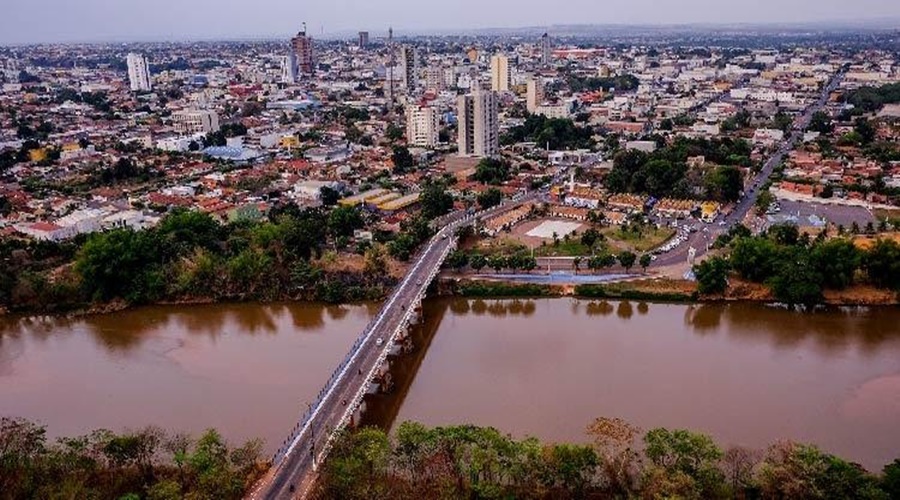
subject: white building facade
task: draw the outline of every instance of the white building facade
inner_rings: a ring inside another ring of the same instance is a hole
[[[497,94],[493,92],[486,92],[476,87],[473,94],[458,97],[458,140],[459,152],[460,156],[493,157],[499,155],[499,136],[498,103]]]
[[[149,70],[149,65],[146,58],[143,55],[135,53],[129,53],[126,58],[130,88],[133,91],[152,91],[152,83]]]

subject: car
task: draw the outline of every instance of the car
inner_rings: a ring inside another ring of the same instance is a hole
[[[423,285],[422,284],[422,280],[420,279],[418,280],[417,280],[416,284],[419,286]]]
[[[384,342],[385,341],[381,338],[378,338],[376,341],[376,345],[378,346],[382,346]]]

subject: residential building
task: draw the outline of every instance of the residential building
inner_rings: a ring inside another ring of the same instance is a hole
[[[178,133],[188,136],[200,134],[206,134],[219,130],[219,121],[217,113],[207,110],[182,110],[172,114],[172,116],[175,128]]]
[[[551,65],[552,61],[552,43],[550,38],[548,34],[544,33],[541,38],[540,49],[541,47],[541,57],[540,61],[541,65],[545,67]]]
[[[149,70],[149,66],[147,60],[143,55],[135,53],[129,53],[126,58],[130,87],[132,91],[152,91],[152,83]]]
[[[302,30],[291,40],[291,45],[296,61],[299,72],[306,75],[313,74],[314,68],[313,39],[307,35],[305,23]]]
[[[425,69],[425,90],[438,91],[442,90],[446,87],[445,74],[444,68],[437,66],[432,66]]]
[[[358,49],[366,49],[369,44],[369,31],[360,31],[358,34]]]
[[[297,82],[298,72],[297,60],[295,52],[293,50],[289,50],[287,55],[282,58],[281,65],[281,79],[282,83],[290,84],[294,84]]]
[[[439,116],[437,110],[429,106],[407,106],[407,141],[411,146],[424,147],[433,147],[438,143],[439,125]]]
[[[526,107],[529,113],[534,113],[538,106],[540,106],[544,100],[544,88],[543,81],[538,77],[533,77],[528,79],[526,89]]]
[[[497,54],[491,57],[491,89],[495,92],[508,92],[510,85],[510,69],[508,57],[502,54]]]
[[[400,51],[401,57],[401,63],[403,67],[403,83],[408,92],[412,92],[417,88],[418,78],[418,54],[415,48],[411,46],[403,46]]]
[[[459,154],[463,156],[492,157],[499,155],[499,136],[498,101],[496,92],[485,92],[476,86],[474,93],[458,97],[458,135]]]

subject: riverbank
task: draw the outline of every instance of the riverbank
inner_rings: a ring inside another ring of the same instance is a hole
[[[455,274],[446,274],[439,277],[435,294],[442,297],[485,298],[532,298],[571,297],[589,299],[614,299],[685,303],[741,302],[772,303],[778,302],[770,290],[764,285],[731,278],[725,293],[721,295],[700,295],[696,282],[655,275],[612,276],[609,283],[596,283],[585,280],[567,280],[557,277],[557,281],[529,283],[501,276],[477,277]],[[390,287],[383,286],[364,288],[357,287],[348,301],[343,294],[339,294],[341,300],[332,301],[306,297],[288,296],[261,299],[257,297],[191,297],[175,300],[165,300],[144,304],[132,304],[122,299],[85,305],[70,309],[37,309],[11,310],[0,306],[0,317],[7,315],[51,315],[71,318],[116,313],[143,306],[182,306],[243,303],[272,304],[290,302],[309,303],[322,302],[339,304],[369,300],[383,300],[387,295]],[[900,306],[900,293],[865,285],[855,285],[842,290],[825,290],[823,305],[828,306]]]
[[[522,283],[510,280],[488,279],[473,279],[462,277],[446,277],[442,279],[439,289],[440,296],[454,296],[480,298],[561,297],[617,299],[688,303],[740,302],[773,303],[777,301],[771,291],[763,285],[732,279],[725,294],[704,296],[699,293],[696,282],[648,275],[628,280],[604,284],[554,284]],[[856,285],[843,290],[826,290],[823,305],[830,306],[900,306],[900,298],[896,292],[863,285]]]

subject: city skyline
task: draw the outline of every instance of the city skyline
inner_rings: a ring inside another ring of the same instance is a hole
[[[377,5],[359,0],[344,0],[321,5],[302,5],[284,0],[261,0],[248,12],[246,4],[233,1],[193,0],[189,6],[173,0],[163,0],[149,4],[111,4],[102,0],[82,0],[75,2],[60,0],[12,0],[0,18],[0,45],[43,43],[281,38],[296,31],[303,21],[308,22],[310,35],[321,37],[355,34],[359,30],[369,29],[376,36],[389,25],[402,32],[421,34],[430,31],[519,28],[575,24],[598,25],[785,24],[827,23],[848,24],[861,22],[884,23],[887,18],[900,18],[900,6],[888,0],[862,0],[854,2],[799,0],[789,3],[766,0],[744,5],[730,5],[727,10],[711,0],[678,0],[667,2],[656,0],[611,0],[600,6],[589,0],[563,0],[547,11],[539,0],[500,0],[487,7],[474,0],[461,0],[452,4],[430,5],[426,12],[412,8],[412,0],[388,0]]]

